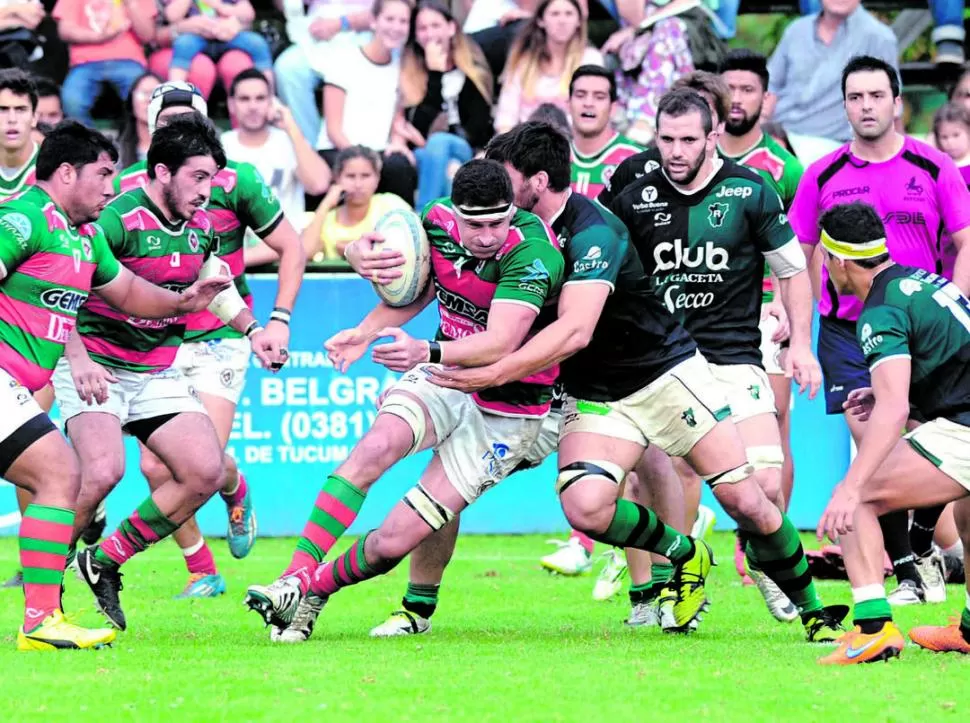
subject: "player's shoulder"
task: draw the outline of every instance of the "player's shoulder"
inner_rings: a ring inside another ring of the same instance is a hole
[[[632,204],[637,204],[641,202],[653,202],[658,192],[656,188],[665,184],[666,180],[662,173],[659,162],[649,160],[641,166],[637,164],[643,170],[623,188],[614,198],[614,206],[622,207]]]
[[[804,182],[815,182],[820,188],[841,169],[851,163],[850,143],[846,143],[824,155],[812,163],[805,169]]]
[[[567,216],[570,229],[574,234],[592,230],[616,232],[619,226],[625,228],[616,216],[600,204],[578,193],[572,193],[566,203],[563,214]]]
[[[910,136],[905,136],[902,153],[900,157],[903,162],[926,172],[936,181],[942,168],[948,164],[953,164],[952,159],[942,151],[924,142]]]
[[[43,234],[50,229],[45,214],[46,203],[54,203],[42,193],[33,193],[33,188],[16,198],[0,205],[0,223],[9,230],[25,241],[36,234]]]
[[[865,308],[894,307],[906,310],[926,295],[924,291],[931,295],[937,288],[934,282],[939,277],[922,269],[897,264],[888,268],[876,276],[865,304]]]

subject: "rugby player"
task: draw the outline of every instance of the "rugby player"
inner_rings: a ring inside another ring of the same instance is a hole
[[[77,326],[53,378],[66,430],[79,456],[82,479],[75,538],[95,508],[119,482],[125,470],[123,431],[133,435],[175,471],[174,480],[156,489],[102,544],[86,548],[77,555],[78,571],[95,595],[96,606],[115,628],[125,630],[126,621],[118,595],[121,588],[120,566],[150,545],[170,535],[224,484],[223,456],[216,432],[189,381],[172,365],[185,331],[185,320],[176,316],[154,321],[120,313],[95,299],[79,310]],[[175,290],[187,288],[195,279],[230,270],[216,257],[214,236],[206,210],[213,179],[226,160],[213,125],[196,113],[171,122],[154,133],[147,157],[149,184],[118,195],[101,215],[100,226],[110,247],[126,267],[141,276]],[[221,292],[210,309],[249,338],[257,355],[267,368],[278,361],[278,347],[257,322],[233,285]]]
[[[821,216],[820,244],[824,253],[828,282],[843,300],[850,293],[863,304],[857,319],[858,343],[870,370],[871,384],[846,395],[846,412],[866,422],[858,453],[834,493],[818,526],[818,536],[839,540],[852,586],[855,628],[843,638],[837,650],[819,661],[824,664],[859,664],[898,656],[904,647],[903,637],[894,623],[883,583],[883,540],[878,517],[892,511],[941,505],[959,500],[954,511],[965,540],[970,532],[967,499],[970,488],[970,303],[953,282],[923,269],[895,263],[883,223],[874,207],[860,202],[831,205]],[[959,622],[945,627],[920,627],[909,632],[913,641],[928,650],[970,653],[970,592]],[[917,425],[901,439],[899,431],[910,422]]]
[[[899,80],[894,68],[878,58],[859,56],[851,59],[842,72],[842,87],[845,109],[854,134],[853,140],[809,166],[800,184],[789,214],[795,232],[809,259],[820,239],[818,219],[825,210],[837,204],[858,200],[872,205],[885,224],[888,249],[898,263],[934,272],[940,267],[940,232],[948,232],[958,250],[953,281],[965,294],[970,288],[970,195],[954,162],[945,154],[894,129],[894,117],[901,104]],[[819,316],[818,355],[823,369],[827,414],[843,414],[843,405],[851,391],[870,386],[870,374],[857,339],[856,321],[863,305],[852,295],[840,298],[823,268]],[[944,573],[938,553],[917,559],[909,543],[907,511],[897,511],[882,519],[883,535],[899,586],[890,594],[890,602],[898,605],[945,601]],[[844,416],[857,447],[867,426],[857,415]]]

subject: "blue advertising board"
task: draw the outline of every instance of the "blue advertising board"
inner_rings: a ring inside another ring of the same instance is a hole
[[[343,375],[334,369],[326,358],[322,343],[337,331],[354,325],[370,310],[376,298],[368,282],[350,274],[306,276],[293,316],[289,364],[275,376],[259,368],[254,359],[230,437],[229,450],[240,465],[253,491],[261,536],[299,535],[325,477],[338,466],[374,421],[377,398],[397,377],[365,356]],[[814,528],[834,485],[840,480],[850,458],[848,435],[842,418],[825,417],[823,401],[797,397],[794,403],[792,422],[796,480],[790,515],[799,528]],[[518,533],[563,531],[568,528],[553,490],[557,470],[553,457],[538,468],[517,474],[492,490],[463,515],[462,531],[470,533]],[[387,512],[420,477],[429,457],[429,452],[401,461],[374,486],[351,532],[357,533],[376,527]],[[128,439],[126,476],[107,501],[110,528],[130,513],[147,494],[147,486],[139,471],[137,443]],[[276,286],[275,276],[250,278],[258,318],[266,319],[273,304]],[[225,506],[216,498],[200,510],[199,521],[205,534],[218,535],[226,532]],[[11,487],[0,487],[0,534],[15,534],[19,520]],[[431,307],[406,327],[414,336],[428,338],[434,333],[438,315]],[[733,527],[725,514],[718,512],[718,527]],[[718,509],[706,489],[704,503]]]

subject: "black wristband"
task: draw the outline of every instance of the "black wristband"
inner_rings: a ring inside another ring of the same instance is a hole
[[[439,342],[435,341],[429,341],[429,363],[440,363],[442,357],[441,346]]]
[[[269,317],[270,321],[277,321],[289,325],[291,318],[291,312],[283,307],[274,307]]]
[[[254,319],[246,328],[244,335],[249,338],[255,332],[262,329],[258,321]]]

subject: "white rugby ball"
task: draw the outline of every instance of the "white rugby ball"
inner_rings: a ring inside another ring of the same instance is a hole
[[[393,307],[407,306],[417,300],[425,290],[429,280],[431,268],[429,243],[420,218],[417,214],[410,210],[402,209],[394,209],[385,214],[377,221],[374,230],[382,235],[385,241],[378,247],[399,251],[405,257],[405,264],[399,268],[403,275],[387,284],[372,283],[376,292],[384,302]]]

